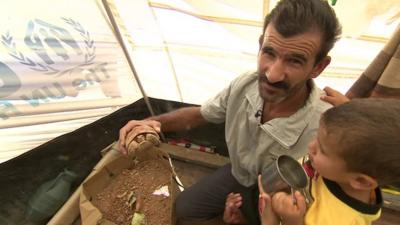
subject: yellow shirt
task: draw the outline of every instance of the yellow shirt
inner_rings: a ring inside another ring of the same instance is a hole
[[[318,179],[311,179],[311,193],[314,199],[314,200],[307,212],[305,218],[305,225],[367,225],[380,217],[382,202],[382,196],[379,188],[375,189],[376,200],[376,204],[366,204],[351,197],[344,193],[337,183],[318,176]]]

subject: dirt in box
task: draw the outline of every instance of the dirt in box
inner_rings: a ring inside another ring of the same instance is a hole
[[[171,197],[166,197],[162,195],[153,195],[154,191],[159,189],[163,186],[168,186],[169,193],[171,190],[171,173],[169,168],[161,162],[161,159],[154,159],[138,163],[133,169],[125,169],[101,192],[92,201],[95,206],[103,213],[105,218],[119,225],[130,225],[135,209],[134,204],[131,209],[128,203],[128,198],[131,193],[136,197],[142,199],[142,211],[145,215],[148,225],[171,225]]]

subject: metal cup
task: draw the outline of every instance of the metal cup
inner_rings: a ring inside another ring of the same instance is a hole
[[[281,191],[301,190],[306,188],[308,182],[306,174],[302,166],[298,161],[291,157],[287,155],[281,155],[271,164],[262,170],[261,175],[261,182],[265,191],[266,192],[271,195],[276,192]]]

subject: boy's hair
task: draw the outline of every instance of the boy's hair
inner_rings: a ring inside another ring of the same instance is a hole
[[[271,12],[265,18],[263,29],[263,36],[269,23],[272,23],[277,31],[284,37],[289,37],[317,29],[322,35],[320,50],[316,57],[316,64],[326,56],[333,46],[336,41],[340,38],[341,31],[341,27],[334,11],[330,6],[328,2],[324,0],[281,0]]]
[[[370,176],[377,180],[380,185],[392,184],[400,181],[400,100],[392,99],[383,99],[372,98],[368,99],[355,99],[326,111],[321,118],[321,124],[326,129],[328,136],[332,136],[338,141],[339,155],[345,161],[348,171],[355,172],[360,172]]]

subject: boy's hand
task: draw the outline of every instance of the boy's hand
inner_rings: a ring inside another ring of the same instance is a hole
[[[258,201],[259,212],[261,223],[263,225],[278,225],[279,223],[279,219],[275,212],[273,211],[272,206],[272,200],[270,196],[264,191],[261,181],[261,175],[259,175],[258,178],[258,186],[260,195],[259,196],[259,203]]]
[[[273,195],[272,200],[272,207],[275,212],[280,216],[283,224],[298,225],[302,225],[306,211],[306,204],[304,196],[302,196],[300,192],[296,191],[294,195],[294,200],[292,195],[284,192],[279,192]]]
[[[342,94],[338,91],[331,88],[327,86],[327,87],[324,88],[325,93],[326,91],[326,96],[321,96],[321,100],[322,100],[331,104],[334,106],[337,106],[346,102],[350,100],[346,97],[346,96]]]
[[[238,193],[230,193],[227,198],[226,200],[224,212],[223,217],[223,221],[227,224],[241,224],[244,222],[244,218],[240,210],[240,206],[242,205],[242,198],[240,194]]]

